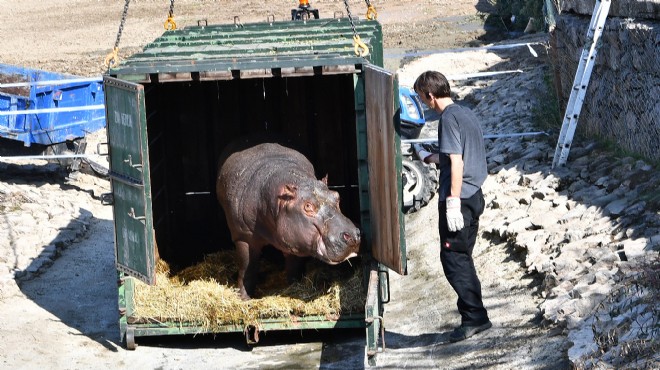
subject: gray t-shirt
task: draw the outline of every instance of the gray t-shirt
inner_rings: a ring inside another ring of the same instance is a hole
[[[440,172],[439,179],[439,200],[443,202],[450,193],[451,179],[451,164],[448,154],[461,154],[464,162],[463,180],[460,197],[464,199],[470,197],[476,193],[484,182],[487,176],[487,169],[483,133],[478,118],[470,109],[456,104],[450,104],[443,112],[438,127],[438,137],[440,157],[439,168]]]

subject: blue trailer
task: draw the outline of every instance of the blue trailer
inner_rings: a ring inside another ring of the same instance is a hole
[[[105,127],[104,93],[101,78],[87,78],[4,64],[0,64],[0,137],[22,142],[25,147],[31,147],[34,143],[38,146],[51,146],[84,138],[87,134]]]

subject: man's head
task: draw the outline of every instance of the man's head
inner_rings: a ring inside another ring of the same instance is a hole
[[[413,86],[414,91],[426,101],[432,98],[449,98],[451,92],[449,83],[445,76],[441,73],[436,71],[426,71],[417,78]]]

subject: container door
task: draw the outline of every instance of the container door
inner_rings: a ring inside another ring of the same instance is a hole
[[[376,260],[400,274],[405,274],[406,270],[404,217],[402,210],[401,158],[400,138],[396,131],[395,126],[398,103],[395,99],[395,81],[392,73],[381,68],[371,65],[365,65],[365,101],[367,128],[367,144],[370,200],[372,228],[372,254]]]
[[[106,76],[104,78],[108,144],[115,230],[116,262],[118,270],[137,278],[149,284],[155,284],[155,254],[149,168],[144,89],[142,85],[131,83]]]

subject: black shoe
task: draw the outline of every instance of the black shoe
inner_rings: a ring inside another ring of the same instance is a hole
[[[456,342],[461,341],[470,337],[476,334],[486,330],[492,327],[492,323],[489,321],[484,324],[476,326],[466,326],[462,325],[458,327],[450,334],[449,339],[450,342]]]

